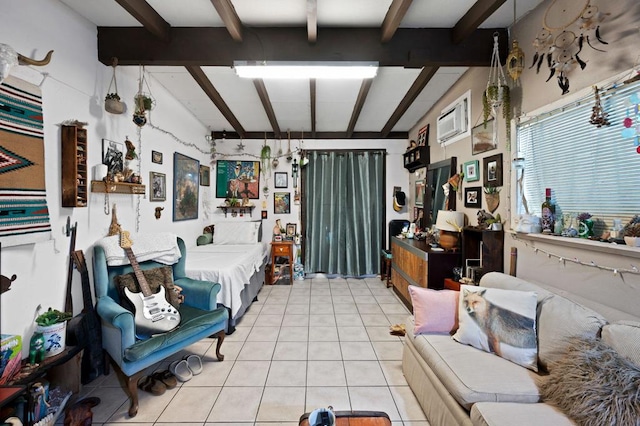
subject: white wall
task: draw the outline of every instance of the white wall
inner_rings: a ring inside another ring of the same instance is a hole
[[[56,0],[3,1],[0,17],[0,42],[8,44],[24,55],[40,59],[52,48],[54,52],[50,65],[36,69],[50,74],[42,85],[47,199],[51,220],[53,239],[43,243],[1,248],[1,273],[6,276],[17,275],[9,291],[1,295],[1,332],[7,334],[21,334],[26,341],[26,350],[33,328],[37,304],[63,310],[66,288],[68,253],[70,240],[63,232],[68,217],[78,224],[76,248],[84,250],[90,263],[92,244],[106,234],[111,218],[104,213],[105,194],[90,193],[88,208],[61,208],[60,144],[60,123],[70,118],[88,122],[88,166],[101,163],[102,138],[123,142],[127,136],[138,146],[138,129],[131,120],[133,97],[138,89],[138,68],[117,68],[119,94],[127,104],[129,110],[121,116],[104,112],[103,101],[111,80],[112,68],[103,65],[97,61],[97,31],[95,26]],[[150,203],[147,197],[116,194],[110,194],[110,204],[116,203],[119,221],[125,230],[136,231],[138,201],[140,214],[139,232],[172,231],[188,241],[195,241],[205,222],[201,207],[198,220],[172,222],[172,198],[173,152],[178,152],[208,164],[209,155],[182,145],[164,132],[152,129],[147,125],[140,130],[142,150],[136,149],[141,159],[141,176],[147,184],[150,170],[167,174],[167,201]],[[195,143],[207,153],[208,147],[204,137],[209,131],[155,81],[148,81],[158,106],[151,112],[151,121],[160,128],[172,133],[185,142]],[[74,290],[74,312],[82,310],[79,274],[75,273]],[[151,149],[164,153],[163,165],[151,163]],[[154,219],[155,206],[165,207],[161,220]],[[210,188],[201,187],[201,201],[203,193]]]
[[[539,74],[528,68],[535,52],[532,43],[542,24],[544,13],[553,1],[547,0],[517,23],[513,32],[525,54],[527,66],[517,86],[510,82],[514,115],[525,113],[566,98],[601,81],[630,69],[638,58],[638,42],[640,34],[637,23],[640,18],[640,4],[635,0],[622,0],[614,2],[597,1],[597,5],[602,12],[609,13],[601,26],[601,36],[610,43],[605,48],[606,52],[597,52],[585,46],[580,57],[588,63],[585,70],[576,70],[569,75],[571,85],[570,94],[563,97],[554,77],[547,83],[548,71],[545,63]],[[602,303],[637,317],[640,304],[640,276],[631,274],[615,274],[609,270],[559,261],[557,257],[545,255],[542,251],[568,259],[574,259],[610,268],[631,269],[633,265],[638,266],[640,254],[633,255],[623,252],[610,254],[590,249],[586,246],[570,247],[538,242],[534,244],[517,239],[513,233],[505,233],[505,271],[509,271],[510,247],[518,248],[517,274],[521,277],[551,286],[578,296],[585,303],[595,307]],[[459,165],[471,160],[479,160],[482,169],[482,158],[502,152],[503,156],[504,185],[501,194],[501,202],[497,211],[507,222],[507,232],[510,218],[510,199],[513,195],[510,172],[512,153],[507,146],[504,120],[501,116],[497,121],[499,132],[499,149],[472,156],[470,138],[463,139],[443,149],[435,143],[435,130],[431,132],[431,162],[456,156]],[[472,125],[479,125],[482,121],[482,91],[486,88],[489,68],[471,68],[434,106],[416,125],[410,132],[409,137],[415,140],[420,128],[429,122],[431,129],[436,129],[436,120],[441,110],[469,89],[472,93]],[[477,225],[476,209],[465,208],[463,199],[458,199],[457,210],[465,212],[471,225]],[[482,180],[478,182],[464,183],[464,186],[482,186]],[[589,126],[587,116],[584,125]],[[482,204],[485,209],[486,203],[483,198]]]

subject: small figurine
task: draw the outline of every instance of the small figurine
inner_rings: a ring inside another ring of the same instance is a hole
[[[45,341],[44,337],[42,333],[36,331],[33,335],[30,340],[29,355],[29,363],[33,365],[41,363],[44,359],[45,355]]]

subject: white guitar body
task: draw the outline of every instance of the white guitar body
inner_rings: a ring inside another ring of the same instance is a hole
[[[161,286],[157,293],[146,296],[141,292],[137,293],[131,292],[128,288],[124,288],[125,295],[135,307],[135,313],[136,335],[140,338],[147,338],[154,334],[164,333],[172,330],[180,324],[180,315],[176,308],[169,303],[165,297],[165,288]]]

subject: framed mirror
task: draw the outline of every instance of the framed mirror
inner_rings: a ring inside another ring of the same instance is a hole
[[[436,222],[436,217],[439,210],[456,210],[456,193],[449,185],[449,193],[446,197],[443,185],[447,184],[450,177],[456,173],[457,167],[457,157],[452,157],[449,159],[429,164],[427,168],[424,201],[424,221],[427,228]]]

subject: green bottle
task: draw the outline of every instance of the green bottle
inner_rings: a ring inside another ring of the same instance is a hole
[[[542,204],[542,216],[541,221],[542,233],[548,234],[552,234],[554,232],[555,222],[555,206],[551,200],[551,188],[546,188],[545,196],[545,200]]]

